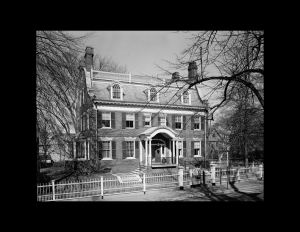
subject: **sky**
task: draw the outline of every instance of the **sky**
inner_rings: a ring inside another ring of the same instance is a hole
[[[176,55],[174,54],[180,55],[181,52],[191,44],[191,35],[196,33],[196,31],[186,33],[182,32],[166,31],[97,31],[94,36],[85,41],[86,46],[90,46],[94,48],[94,55],[98,54],[98,55],[110,57],[119,64],[127,67],[128,72],[132,74],[142,75],[159,76],[163,74],[163,71],[156,67],[156,64],[164,68],[169,68],[168,63],[162,60],[174,62],[176,61]],[[82,35],[87,32],[79,31],[69,31],[69,33],[77,36]],[[187,75],[187,70],[185,71],[180,71],[180,75]],[[172,72],[179,71],[177,70],[169,70]]]
[[[161,76],[168,77],[163,75],[163,71],[157,68],[156,64],[163,68],[167,69],[172,73],[178,71],[181,76],[187,76],[188,72],[187,70],[175,70],[169,69],[169,64],[163,60],[166,60],[172,62],[176,62],[176,55],[180,56],[180,53],[192,43],[191,39],[193,34],[197,34],[198,31],[185,32],[165,31],[95,31],[94,35],[84,41],[85,46],[90,46],[94,48],[94,57],[96,54],[104,56],[110,57],[120,65],[126,66],[128,73],[139,75]],[[89,31],[68,31],[69,34],[76,36],[82,36]],[[209,76],[216,75],[218,74],[216,70],[211,69],[205,71],[210,71]],[[201,93],[203,94],[207,93],[207,90],[201,88]],[[211,101],[210,104],[215,101]]]

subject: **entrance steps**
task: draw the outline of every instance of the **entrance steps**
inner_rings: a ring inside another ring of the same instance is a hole
[[[147,169],[147,167],[145,165],[141,164],[140,163],[140,167],[135,170],[130,172],[130,173],[139,175],[144,173]]]

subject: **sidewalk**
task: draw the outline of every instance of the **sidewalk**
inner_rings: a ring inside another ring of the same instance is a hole
[[[104,195],[104,199],[101,199],[101,197],[90,197],[82,199],[74,199],[70,201],[264,201],[264,186],[264,181],[254,180],[250,181],[241,182],[229,185],[227,190],[227,184],[213,186],[209,185],[205,186],[199,186],[192,188],[187,187],[183,190],[179,190],[179,188],[160,190],[146,191],[146,195],[142,192],[113,195]]]

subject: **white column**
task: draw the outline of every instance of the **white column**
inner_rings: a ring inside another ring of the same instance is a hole
[[[86,149],[87,151],[86,147],[87,149],[87,140],[85,140],[84,145],[84,150],[85,154],[84,152],[85,156],[85,160],[87,158],[87,154]]]
[[[73,158],[77,157],[76,156],[76,142],[74,142],[74,151]]]
[[[88,150],[88,155],[87,153],[88,157],[88,161],[89,160],[90,154],[89,146],[90,148],[89,144],[90,144],[88,140],[87,143],[88,148],[87,146]]]
[[[172,157],[171,146],[171,140],[169,140],[169,153],[168,157],[170,158],[168,158],[167,162],[168,164],[172,162],[169,161],[172,159],[170,157]]]
[[[173,157],[172,162],[173,164],[173,159],[177,157],[174,156],[176,156],[175,147],[175,141],[176,140],[172,139],[173,147]]]
[[[145,164],[147,167],[148,157],[148,139],[145,139]]]
[[[152,152],[150,151],[152,151],[151,147],[151,143],[152,139],[150,137],[149,142],[149,157],[150,157],[149,161],[150,159],[149,163],[150,167],[152,163]]]
[[[140,161],[141,163],[143,159],[142,158],[142,142],[140,139],[139,143],[140,155]]]

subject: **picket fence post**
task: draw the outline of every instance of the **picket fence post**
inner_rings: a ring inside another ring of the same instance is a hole
[[[215,164],[213,163],[211,163],[211,174],[212,186],[215,186]]]
[[[52,189],[53,197],[53,201],[55,201],[55,180],[52,180]]]
[[[189,169],[190,179],[190,188],[193,184],[193,180],[192,182],[193,174],[193,169]]]
[[[263,167],[261,163],[259,166],[259,178],[262,179],[263,169]]]
[[[181,190],[185,189],[183,187],[183,168],[185,167],[179,166],[178,169],[179,179],[178,177],[179,182],[179,186],[180,190]]]
[[[237,180],[239,183],[240,179],[239,169],[239,167],[237,170]]]
[[[103,200],[103,191],[104,193],[103,188],[103,176],[101,176],[101,195]]]
[[[146,188],[145,177],[145,173],[143,173],[143,187],[144,195],[146,192]]]

